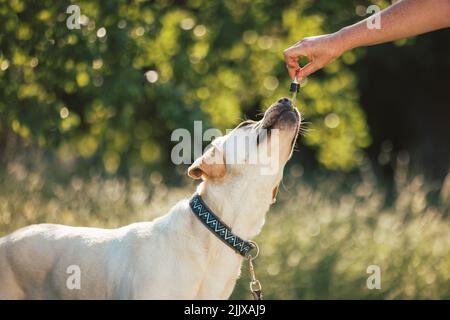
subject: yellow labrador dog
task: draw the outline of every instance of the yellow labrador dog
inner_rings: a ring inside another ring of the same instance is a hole
[[[167,214],[151,222],[136,223],[117,229],[104,229],[45,224],[28,226],[0,239],[0,299],[228,299],[239,276],[243,257],[232,249],[205,226],[193,212],[189,200],[185,199],[176,204]],[[196,190],[210,210],[240,238],[249,240],[260,232],[265,220],[265,215],[276,196],[286,163],[292,155],[293,147],[299,131],[301,120],[299,112],[291,106],[290,100],[284,98],[271,105],[260,122],[246,121],[226,135],[214,140],[211,147],[188,168],[188,175],[194,179],[203,179]],[[242,135],[257,136],[256,148],[240,147],[236,143]],[[68,281],[70,267],[79,271],[80,279],[77,287],[69,286]],[[264,157],[276,161],[261,161]],[[237,150],[245,150],[229,156]]]

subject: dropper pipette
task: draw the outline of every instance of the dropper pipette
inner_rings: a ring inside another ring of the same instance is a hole
[[[298,81],[297,82],[297,77],[295,77],[290,86],[290,88],[289,90],[292,94],[291,95],[291,107],[294,108],[295,106],[297,92],[299,92],[300,85]]]

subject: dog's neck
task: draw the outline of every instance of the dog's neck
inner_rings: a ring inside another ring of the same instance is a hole
[[[272,201],[262,192],[254,191],[238,192],[244,186],[228,185],[225,191],[224,186],[207,181],[201,183],[198,187],[197,191],[202,197],[207,206],[218,216],[220,220],[229,226],[235,234],[244,239],[249,240],[259,234],[265,221],[265,216],[269,208]]]

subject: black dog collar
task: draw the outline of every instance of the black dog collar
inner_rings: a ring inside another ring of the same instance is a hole
[[[190,200],[189,204],[193,212],[206,227],[217,237],[225,243],[237,253],[238,253],[244,257],[248,257],[249,251],[256,247],[251,242],[243,240],[243,239],[232,233],[231,229],[217,217],[207,205],[203,201],[200,195],[195,193]]]

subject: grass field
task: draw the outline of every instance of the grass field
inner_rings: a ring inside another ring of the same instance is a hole
[[[302,177],[300,168],[295,166],[286,171],[285,185],[281,190],[278,203],[270,211],[262,233],[256,240],[263,251],[255,263],[257,275],[261,281],[266,299],[437,299],[450,299],[450,174],[443,185],[427,184],[421,175],[411,176],[406,168],[397,168],[394,190],[387,191],[377,180],[369,167],[362,168],[358,179],[350,181],[343,175],[322,176],[308,182]],[[185,187],[171,188],[166,186],[160,174],[155,172],[145,177],[136,177],[128,179],[108,178],[93,175],[87,179],[74,176],[64,183],[58,183],[48,178],[49,166],[31,170],[18,160],[7,165],[0,178],[0,237],[25,225],[44,222],[103,227],[116,227],[138,221],[149,220],[165,212],[180,199],[193,193],[195,184],[186,180]],[[365,271],[369,265],[378,265],[381,270],[381,289],[368,289],[365,282],[370,275]],[[249,299],[246,263],[232,298]]]

